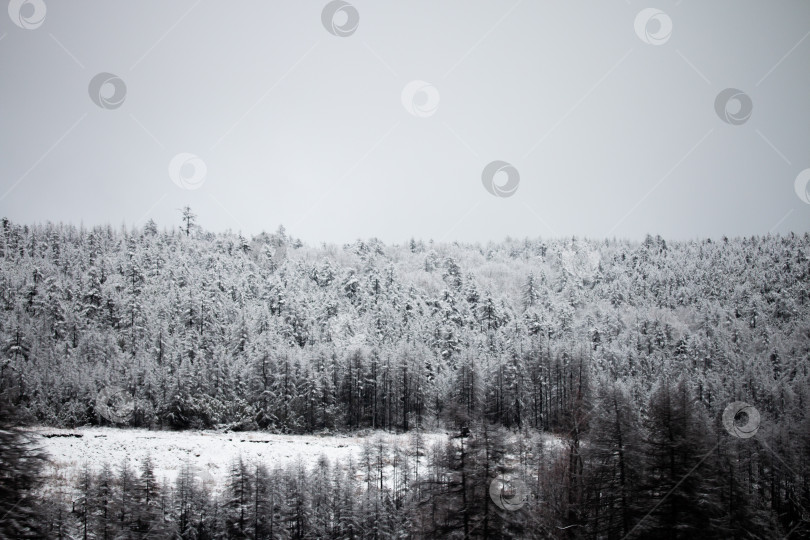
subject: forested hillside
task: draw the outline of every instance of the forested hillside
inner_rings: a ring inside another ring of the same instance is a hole
[[[482,526],[482,513],[474,511],[466,495],[485,494],[499,458],[521,453],[500,443],[502,429],[555,431],[567,444],[563,457],[550,462],[529,449],[519,468],[532,490],[531,534],[599,538],[641,537],[679,528],[676,537],[701,531],[708,537],[776,537],[802,525],[810,505],[810,235],[671,242],[653,236],[640,243],[617,240],[512,240],[486,245],[442,244],[416,240],[392,246],[371,238],[343,246],[307,246],[280,230],[251,238],[201,231],[188,211],[181,227],[161,230],[152,222],[132,230],[2,222],[0,229],[0,389],[21,422],[66,426],[110,423],[98,394],[120,387],[132,406],[117,422],[122,425],[175,428],[222,426],[299,433],[367,428],[404,430],[444,428],[459,436],[433,462],[446,494],[420,507],[420,527],[439,537],[444,515],[446,531]],[[722,413],[735,400],[752,404],[761,417],[756,437],[734,436],[721,423]]]

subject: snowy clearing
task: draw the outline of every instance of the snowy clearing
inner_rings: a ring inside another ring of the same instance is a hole
[[[181,467],[187,462],[199,468],[201,479],[210,481],[215,492],[220,489],[231,462],[240,455],[248,462],[261,462],[269,468],[285,464],[300,458],[310,467],[321,455],[325,456],[333,463],[337,460],[345,460],[351,456],[358,460],[366,440],[382,437],[390,448],[408,446],[411,435],[375,432],[369,434],[333,435],[284,435],[261,432],[174,431],[157,431],[103,427],[86,427],[75,429],[63,429],[39,427],[26,429],[52,458],[47,472],[57,484],[74,485],[85,464],[97,472],[106,461],[115,471],[125,458],[136,468],[144,457],[150,454],[154,462],[156,477],[166,482],[174,482]],[[426,446],[448,439],[444,433],[424,433]]]
[[[288,464],[300,458],[309,468],[323,455],[333,464],[338,460],[345,462],[351,455],[358,464],[366,441],[376,441],[380,436],[390,450],[397,447],[403,450],[411,446],[411,434],[396,434],[382,431],[351,434],[319,435],[286,435],[261,432],[181,431],[156,431],[130,428],[88,427],[69,429],[36,427],[26,429],[51,459],[46,471],[50,485],[74,487],[85,464],[98,473],[104,463],[108,463],[115,472],[126,458],[136,471],[144,457],[151,454],[157,478],[165,484],[174,482],[182,466],[188,462],[196,469],[198,477],[216,492],[221,491],[231,462],[240,455],[249,463],[262,463],[270,469]],[[562,440],[550,434],[535,433],[536,437],[542,438],[546,449],[557,453],[562,447]],[[425,450],[437,443],[446,443],[448,436],[445,432],[423,433]]]

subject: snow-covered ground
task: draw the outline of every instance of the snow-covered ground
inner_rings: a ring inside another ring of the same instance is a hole
[[[240,455],[249,463],[260,462],[271,468],[301,458],[307,466],[312,466],[322,454],[333,463],[337,460],[344,460],[351,455],[358,461],[366,440],[382,437],[390,447],[399,446],[402,450],[409,445],[410,435],[378,432],[367,435],[281,435],[262,432],[170,431],[157,431],[100,427],[85,427],[71,430],[39,427],[28,429],[40,447],[49,454],[51,463],[47,469],[53,484],[75,485],[79,474],[85,464],[97,472],[106,461],[115,471],[126,458],[136,470],[144,457],[151,454],[157,478],[173,483],[182,467],[187,462],[196,468],[201,479],[210,483],[216,492],[221,488],[231,462]],[[445,433],[424,434],[427,445],[447,440]]]
[[[359,464],[365,442],[382,438],[390,450],[397,446],[401,451],[411,447],[411,434],[396,434],[380,431],[367,433],[324,435],[281,435],[262,432],[182,431],[164,431],[103,427],[85,427],[74,429],[36,427],[25,430],[33,435],[38,446],[48,453],[50,462],[46,470],[49,489],[66,488],[69,492],[76,488],[80,474],[85,465],[97,472],[107,462],[116,473],[125,459],[137,471],[143,459],[148,455],[152,458],[157,478],[165,484],[173,484],[181,468],[188,462],[194,469],[197,477],[215,492],[221,492],[231,463],[240,456],[248,463],[262,462],[268,469],[288,464],[300,458],[307,467],[313,466],[321,456],[326,456],[332,464],[339,460],[345,463],[350,456]],[[542,439],[544,448],[553,454],[558,453],[564,448],[563,440],[548,433],[535,433],[534,437]],[[425,454],[433,444],[447,442],[447,433],[424,433]],[[509,452],[506,459],[516,465],[518,458],[515,452]],[[517,448],[517,437],[513,435],[505,441]]]

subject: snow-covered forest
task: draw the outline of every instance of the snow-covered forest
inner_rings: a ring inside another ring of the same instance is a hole
[[[309,246],[279,230],[253,237],[204,231],[188,207],[179,227],[87,228],[61,224],[0,223],[0,384],[3,413],[1,490],[2,536],[97,538],[783,538],[810,534],[810,235],[792,235],[675,242],[649,236],[642,242],[575,238],[508,240],[481,246],[413,240],[395,246],[371,238],[342,246]],[[69,491],[50,489],[41,473],[45,459],[22,426],[78,427],[90,425],[173,430],[263,431],[290,435],[368,433],[369,444],[354,458],[307,456],[283,466],[236,458],[221,491],[211,491],[189,461],[174,482],[161,482],[150,459],[85,468]],[[490,494],[491,482],[503,474],[515,479],[520,504],[496,504]],[[375,444],[379,432],[408,434],[406,445]],[[447,439],[427,445],[424,433],[446,432]]]

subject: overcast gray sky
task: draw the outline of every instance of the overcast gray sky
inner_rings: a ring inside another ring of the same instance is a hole
[[[204,228],[254,234],[284,224],[290,233],[309,242],[345,242],[372,235],[396,243],[411,237],[471,241],[530,236],[642,237],[646,232],[676,239],[809,231],[810,209],[802,171],[810,167],[810,1],[638,1],[352,1],[350,5],[315,1],[95,1],[11,0],[7,15],[0,10],[0,214],[19,222],[63,221],[79,224],[141,224],[150,217],[166,227],[178,225],[180,206],[191,204]],[[501,169],[487,190],[482,173]]]

